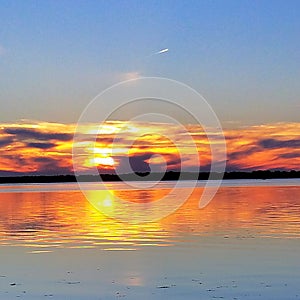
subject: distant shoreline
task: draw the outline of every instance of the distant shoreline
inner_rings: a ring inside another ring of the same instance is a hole
[[[17,183],[50,183],[71,182],[75,182],[78,180],[84,182],[95,182],[99,181],[99,177],[100,175],[103,182],[132,181],[148,181],[159,180],[163,181],[190,180],[207,180],[209,176],[209,172],[202,172],[198,174],[194,173],[183,173],[170,171],[164,174],[156,173],[151,174],[147,173],[125,174],[121,175],[122,179],[117,174],[100,174],[99,176],[92,175],[82,175],[78,178],[74,175],[25,175],[5,177],[0,177],[0,184]],[[300,178],[300,171],[290,170],[292,171],[277,171],[266,170],[262,171],[243,172],[241,171],[229,172],[225,172],[223,177],[218,173],[212,173],[209,179],[215,180],[216,179],[260,179],[264,180],[267,179]]]

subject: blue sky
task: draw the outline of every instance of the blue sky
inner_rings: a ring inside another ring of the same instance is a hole
[[[62,122],[76,122],[83,108],[103,89],[133,74],[139,74],[145,76],[160,76],[178,80],[190,85],[202,94],[212,106],[224,124],[231,122],[238,124],[257,124],[275,122],[299,122],[300,70],[300,1],[0,1],[0,82],[1,122],[11,122],[21,119],[31,119]],[[150,55],[163,48],[169,48],[169,52],[161,55]]]

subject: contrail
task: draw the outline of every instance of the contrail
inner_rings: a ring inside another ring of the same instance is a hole
[[[163,49],[153,54],[155,55],[156,54],[160,54],[168,52],[169,50],[170,49],[167,48]]]
[[[168,52],[170,50],[167,48],[163,48],[165,49],[161,49],[161,50],[151,54],[146,57],[152,57],[152,56],[164,53]]]

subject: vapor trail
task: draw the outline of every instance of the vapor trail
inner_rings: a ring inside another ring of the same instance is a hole
[[[161,50],[151,54],[148,56],[146,57],[149,57],[160,54],[168,52],[170,50],[167,48],[163,48],[165,49],[161,49]]]
[[[169,51],[169,50],[170,49],[167,48],[163,49],[155,53],[154,54],[154,55],[159,54],[165,53]]]

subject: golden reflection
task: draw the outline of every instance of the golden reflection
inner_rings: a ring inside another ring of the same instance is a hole
[[[147,246],[169,246],[181,240],[186,240],[195,236],[223,236],[237,238],[264,237],[300,237],[300,206],[299,202],[300,194],[300,187],[277,187],[263,186],[259,187],[222,187],[214,199],[205,209],[198,209],[199,198],[203,190],[202,188],[195,189],[188,201],[174,213],[156,222],[141,224],[134,224],[122,223],[98,211],[114,213],[117,219],[119,214],[124,214],[115,200],[116,195],[127,201],[146,201],[145,206],[138,211],[125,212],[130,214],[127,218],[134,218],[136,214],[148,214],[152,202],[170,192],[167,188],[150,191],[132,191],[126,190],[92,191],[92,204],[88,202],[81,193],[76,191],[54,192],[38,192],[0,193],[0,244],[23,245],[37,249],[36,251],[46,251],[54,247],[68,247],[77,248],[96,247],[109,250],[132,250]]]
[[[114,206],[115,200],[114,191],[105,190],[101,190],[99,191],[89,191],[88,194],[89,195],[88,197],[89,201],[95,208],[101,212],[106,212],[106,213],[114,211]]]

